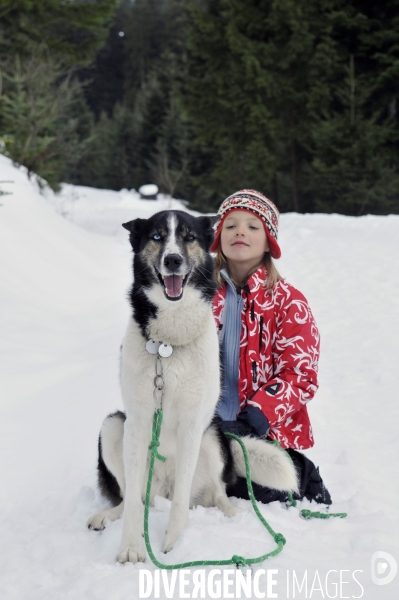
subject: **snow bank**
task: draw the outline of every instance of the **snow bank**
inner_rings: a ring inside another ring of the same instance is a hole
[[[2,533],[0,537],[0,591],[6,600],[89,600],[138,599],[139,570],[153,570],[151,563],[122,566],[113,562],[121,537],[121,521],[115,522],[100,534],[85,529],[86,517],[104,505],[95,486],[96,442],[101,420],[109,412],[122,407],[118,383],[119,348],[129,311],[125,297],[130,281],[131,254],[122,222],[166,208],[185,208],[175,200],[142,201],[137,194],[66,186],[58,198],[48,191],[44,198],[22,169],[15,169],[7,158],[0,156],[0,180],[14,180],[0,186],[14,193],[0,198],[1,410],[0,432]],[[260,567],[277,570],[277,597],[393,599],[397,597],[399,576],[387,585],[376,586],[371,577],[371,556],[378,551],[389,552],[399,563],[397,497],[399,491],[396,458],[398,451],[398,364],[399,220],[398,216],[350,218],[336,215],[308,215],[286,214],[281,217],[280,238],[283,256],[277,265],[282,273],[308,297],[322,334],[322,354],[319,392],[309,407],[317,446],[306,454],[320,466],[322,475],[334,499],[333,511],[348,511],[347,520],[303,521],[295,508],[287,510],[278,503],[260,509],[275,530],[283,533],[288,542],[280,555]],[[191,511],[189,526],[165,562],[261,555],[275,546],[253,514],[249,502],[238,500],[245,511],[230,521],[218,510],[199,507]],[[171,503],[159,498],[150,514],[150,535],[158,557]],[[293,596],[292,584],[293,572],[300,582],[307,572],[308,586]],[[390,569],[381,562],[377,576],[381,578]],[[334,597],[333,581],[342,581]]]
[[[126,239],[125,229],[121,228],[121,223],[128,221],[135,217],[148,218],[154,213],[163,210],[175,209],[180,210],[188,210],[183,203],[159,193],[157,200],[142,200],[139,193],[134,190],[128,190],[124,189],[118,192],[110,190],[97,189],[67,184],[63,184],[61,193],[57,196],[51,195],[49,200],[55,205],[56,210],[73,222],[89,230]],[[200,214],[193,211],[188,211],[194,214]]]

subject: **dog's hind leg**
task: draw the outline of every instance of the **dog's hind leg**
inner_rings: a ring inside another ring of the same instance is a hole
[[[243,510],[239,507],[234,505],[229,499],[226,492],[226,486],[222,480],[221,476],[222,474],[222,469],[218,470],[212,469],[212,473],[209,473],[210,483],[212,487],[212,493],[213,499],[212,504],[221,510],[227,517],[232,517]]]
[[[108,522],[113,521],[119,518],[123,511],[123,499],[125,491],[125,481],[123,459],[123,438],[125,415],[120,411],[108,416],[104,421],[101,430],[99,438],[98,479],[99,487],[101,492],[114,506],[91,516],[87,522],[88,529],[98,530],[102,530]]]
[[[226,493],[226,484],[223,480],[223,474],[226,459],[219,441],[217,431],[211,427],[204,433],[195,476],[193,486],[200,487],[199,481],[207,481],[207,488],[203,498],[207,499],[204,505],[218,507],[226,516],[231,517],[241,511],[241,508],[231,503]]]
[[[99,443],[99,463],[98,468],[99,478],[99,485],[101,492],[115,504],[123,498],[125,493],[125,479],[123,455],[123,447],[124,425],[126,418],[124,413],[119,411],[108,416],[104,421],[101,429]],[[101,458],[106,469],[102,469]]]
[[[92,530],[98,531],[104,529],[107,523],[117,520],[122,515],[123,511],[124,502],[122,501],[119,505],[110,509],[106,509],[95,514],[90,517],[87,522],[87,527]]]

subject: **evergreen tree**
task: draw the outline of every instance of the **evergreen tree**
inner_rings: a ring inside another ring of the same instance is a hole
[[[399,211],[399,192],[398,143],[399,127],[396,111],[396,103],[399,91],[399,34],[398,1],[382,3],[373,2],[363,3],[358,2],[346,3],[338,1],[329,16],[333,37],[339,52],[337,56],[338,72],[334,80],[330,82],[331,98],[323,112],[315,108],[315,117],[312,127],[313,148],[309,176],[310,187],[314,189],[316,209],[359,215],[369,212],[380,214]]]
[[[126,99],[130,105],[134,105],[138,92],[145,89],[148,83],[152,79],[154,71],[157,67],[162,53],[170,41],[166,38],[165,23],[165,6],[168,0],[135,0],[128,15],[125,28],[125,52],[126,56],[124,66]]]
[[[204,167],[209,167],[200,175],[203,179],[203,194],[207,196],[214,195],[216,203],[233,189],[246,186],[263,188],[271,179],[275,168],[274,157],[270,150],[276,124],[266,103],[270,82],[267,74],[262,68],[262,58],[261,54],[265,15],[256,2],[241,3],[245,11],[237,10],[237,2],[228,3],[224,0],[210,0],[205,7],[195,5],[191,11],[189,47],[189,77],[182,91],[182,101],[193,124],[197,139],[195,150],[202,160],[197,161]],[[253,35],[246,36],[247,26],[253,28]]]
[[[79,71],[79,79],[85,83],[85,94],[89,107],[94,113],[97,120],[104,110],[110,117],[112,115],[115,105],[123,102],[125,85],[125,62],[126,58],[125,43],[125,30],[128,18],[132,9],[132,4],[130,0],[123,0],[113,18],[106,42],[97,53],[94,61],[90,66]]]
[[[45,43],[54,57],[61,58],[70,64],[86,64],[92,60],[96,52],[104,42],[107,35],[109,22],[121,0],[88,0],[83,2],[78,0],[66,0],[62,2],[55,0],[0,0],[0,60],[11,55],[29,56],[38,44]]]
[[[5,151],[16,163],[26,165],[29,173],[34,171],[56,188],[63,177],[70,177],[85,150],[91,125],[91,116],[82,93],[82,86],[74,75],[73,65],[87,64],[103,42],[112,16],[121,0],[90,0],[83,2],[72,0],[61,2],[54,0],[0,0],[0,115],[0,131]]]
[[[177,102],[176,94],[171,93],[169,96],[169,107],[167,107],[166,113],[159,130],[155,144],[155,148],[147,164],[153,179],[161,189],[173,197],[179,197],[179,189],[184,190],[185,176],[191,159],[190,144],[190,129],[185,121],[181,110]]]
[[[3,76],[5,91],[0,98],[0,128],[4,142],[4,151],[16,163],[27,167],[29,173],[37,173],[56,189],[66,166],[71,166],[73,161],[77,161],[83,150],[83,144],[79,143],[86,132],[78,130],[84,126],[84,118],[89,118],[79,83],[74,79],[72,71],[64,71],[60,65],[52,61],[45,46],[39,46],[29,59],[21,60],[18,54],[4,69]]]
[[[111,117],[103,110],[98,121],[92,126],[90,135],[85,152],[79,161],[73,174],[70,178],[70,182],[94,187],[119,190],[118,189],[135,187],[134,175],[137,169],[136,165],[137,157],[135,142],[137,138],[137,118],[124,104],[116,104]]]

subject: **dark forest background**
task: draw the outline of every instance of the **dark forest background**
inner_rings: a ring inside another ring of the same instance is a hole
[[[156,183],[163,192],[188,200],[192,209],[214,210],[224,197],[243,187],[257,188],[275,201],[281,211],[336,212],[350,215],[399,213],[398,111],[399,81],[399,0],[74,0],[0,0],[0,151],[47,180],[55,190],[62,181],[101,188],[136,188],[145,183]]]

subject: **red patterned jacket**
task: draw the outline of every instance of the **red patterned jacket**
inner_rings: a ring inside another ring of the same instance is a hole
[[[319,332],[306,298],[296,288],[284,281],[279,281],[269,293],[263,286],[267,272],[261,266],[249,279],[242,291],[243,301],[238,384],[241,410],[246,404],[251,404],[261,409],[269,421],[270,429],[269,438],[278,440],[283,448],[306,449],[314,445],[311,426],[306,405],[313,397],[318,387],[317,377],[319,350]],[[214,315],[219,331],[224,320],[223,315],[226,293],[226,286],[219,289],[214,298]]]

